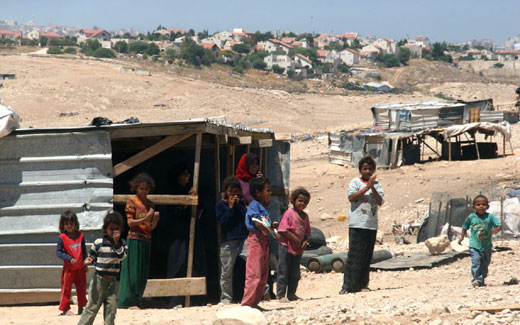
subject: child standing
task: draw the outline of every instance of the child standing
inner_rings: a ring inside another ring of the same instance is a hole
[[[67,210],[61,214],[59,222],[59,229],[61,234],[58,238],[56,253],[57,256],[64,261],[61,277],[62,288],[59,308],[61,315],[65,315],[69,314],[70,306],[70,300],[73,283],[76,288],[76,293],[78,300],[78,315],[81,314],[86,304],[86,278],[87,266],[84,265],[84,260],[87,256],[86,246],[83,234],[79,230],[79,222],[77,216],[74,212]]]
[[[84,264],[89,265],[95,263],[96,270],[89,289],[88,303],[80,318],[78,325],[89,325],[93,323],[101,305],[104,305],[104,325],[113,325],[117,310],[117,277],[119,273],[121,261],[127,256],[127,248],[124,239],[120,238],[123,225],[123,219],[120,213],[110,210],[104,218],[103,229],[104,236],[95,240],[90,250],[89,255]]]
[[[466,234],[467,230],[471,229],[469,248],[471,257],[471,270],[473,278],[472,283],[472,287],[482,286],[486,285],[484,281],[488,274],[488,267],[491,261],[492,245],[492,234],[497,234],[502,228],[501,224],[494,215],[486,212],[489,207],[488,199],[482,195],[477,195],[473,201],[473,207],[476,213],[471,213],[463,223],[461,236],[458,242],[460,245]]]
[[[246,215],[245,222],[249,232],[247,239],[247,248],[246,275],[244,293],[241,305],[248,306],[262,310],[258,305],[264,294],[264,289],[267,282],[269,267],[269,231],[264,224],[257,221],[253,221],[253,218],[266,221],[266,223],[271,223],[269,213],[266,208],[270,204],[271,188],[269,180],[264,178],[253,178],[250,182],[250,192],[254,199],[249,205]],[[277,222],[272,222],[273,227],[277,228]],[[275,237],[278,241],[280,237],[275,232]]]
[[[297,188],[291,194],[290,200],[294,207],[285,212],[278,227],[278,231],[281,236],[279,248],[279,252],[277,282],[277,298],[280,300],[287,300],[292,301],[300,299],[296,295],[296,291],[300,277],[300,260],[307,242],[306,240],[311,234],[310,224],[308,215],[304,211],[310,200],[310,194],[305,188]],[[285,297],[287,290],[287,299]]]
[[[239,161],[235,174],[239,181],[242,189],[242,199],[247,206],[253,199],[253,194],[250,190],[250,185],[249,183],[252,178],[260,178],[264,176],[259,169],[259,159],[257,155],[253,153],[248,153],[243,155]]]
[[[220,249],[221,269],[220,286],[221,284],[221,303],[230,303],[233,299],[233,286],[232,282],[233,276],[233,269],[236,259],[242,250],[246,238],[248,233],[244,221],[247,210],[241,198],[241,185],[237,178],[233,177],[227,177],[223,183],[223,188],[225,192],[225,198],[217,203],[216,208],[216,214],[221,226],[221,245]]]
[[[124,308],[138,309],[142,308],[142,298],[146,285],[149,272],[151,248],[151,236],[152,230],[156,227],[159,220],[159,212],[154,212],[154,204],[147,197],[150,192],[155,188],[155,182],[149,175],[142,173],[136,176],[130,181],[131,191],[136,193],[136,195],[128,199],[125,209],[129,228],[129,232],[127,237],[128,249],[128,256],[122,264],[120,279],[120,290],[118,300],[118,308]]]
[[[358,162],[358,167],[361,177],[357,177],[351,180],[348,190],[348,198],[351,204],[349,216],[349,248],[346,262],[344,268],[344,279],[342,288],[339,294],[368,290],[370,266],[371,261],[375,244],[378,225],[377,211],[379,206],[383,204],[384,191],[381,185],[376,179],[376,163],[371,156],[365,156]]]

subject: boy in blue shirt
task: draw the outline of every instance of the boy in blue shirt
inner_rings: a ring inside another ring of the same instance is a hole
[[[233,300],[233,269],[235,262],[243,247],[245,239],[247,238],[248,232],[244,222],[247,209],[241,197],[241,185],[238,179],[234,177],[227,177],[223,183],[223,188],[225,192],[225,198],[217,203],[216,208],[216,214],[221,226],[221,244],[220,248],[221,270],[220,284],[221,288],[221,302],[226,304]]]
[[[458,242],[460,245],[466,234],[467,230],[471,229],[469,246],[472,264],[471,271],[473,276],[472,285],[474,287],[485,285],[484,281],[488,274],[488,267],[491,261],[492,243],[492,234],[497,234],[502,228],[501,224],[494,215],[486,212],[489,207],[488,199],[482,195],[477,195],[473,201],[473,207],[476,212],[469,215],[462,226],[462,231],[461,236]]]

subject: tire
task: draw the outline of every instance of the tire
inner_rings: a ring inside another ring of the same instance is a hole
[[[322,231],[319,229],[315,227],[311,227],[311,235],[308,239],[308,249],[313,250],[318,249],[323,246],[326,246],[326,240],[324,235]]]

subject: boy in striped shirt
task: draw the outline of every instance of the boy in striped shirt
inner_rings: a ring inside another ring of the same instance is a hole
[[[83,312],[78,325],[82,325],[93,324],[95,318],[102,304],[104,305],[104,323],[107,325],[113,325],[115,319],[117,308],[117,277],[119,274],[121,262],[127,255],[127,247],[124,239],[120,238],[123,225],[123,219],[120,213],[110,210],[104,218],[103,229],[104,236],[95,240],[89,252],[89,256],[84,261],[85,265],[95,264],[95,273],[90,285],[88,299],[88,303]]]

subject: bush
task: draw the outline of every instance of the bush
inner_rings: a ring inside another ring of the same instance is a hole
[[[293,77],[295,75],[295,71],[291,69],[290,68],[287,72],[288,77]]]
[[[343,73],[348,73],[350,70],[350,66],[349,66],[345,64],[340,64],[337,66],[337,70]]]
[[[285,68],[283,68],[275,64],[275,65],[272,66],[272,71],[275,73],[279,74],[283,74],[283,73],[285,70]]]
[[[244,73],[244,69],[240,66],[236,65],[238,66],[234,66],[232,70],[232,71],[237,73],[242,74]]]
[[[503,68],[504,66],[504,64],[500,63],[496,63],[492,66],[495,68]]]
[[[148,48],[148,43],[140,41],[136,42],[134,42],[129,45],[128,48],[129,52],[133,52],[137,54],[141,54],[145,52]]]
[[[396,55],[392,54],[386,54],[382,56],[382,61],[387,68],[398,67],[400,66],[400,62],[398,57]]]
[[[63,52],[67,54],[76,54],[77,52],[75,48],[69,47],[70,48],[66,48]]]
[[[59,54],[63,54],[63,51],[60,49],[56,47],[52,47],[48,49],[47,54],[55,54],[53,55]]]
[[[128,44],[126,42],[122,41],[119,41],[115,43],[113,47],[114,50],[120,53],[127,53],[128,49]]]
[[[97,58],[114,58],[116,57],[115,53],[111,50],[106,48],[98,48],[98,49],[94,51],[93,56]]]
[[[149,43],[145,51],[145,53],[149,56],[159,55],[160,54],[160,50],[158,46],[154,43]]]
[[[198,67],[201,65],[211,66],[211,52],[205,49],[201,46],[192,41],[184,41],[181,45],[181,55],[184,60],[189,64]]]

